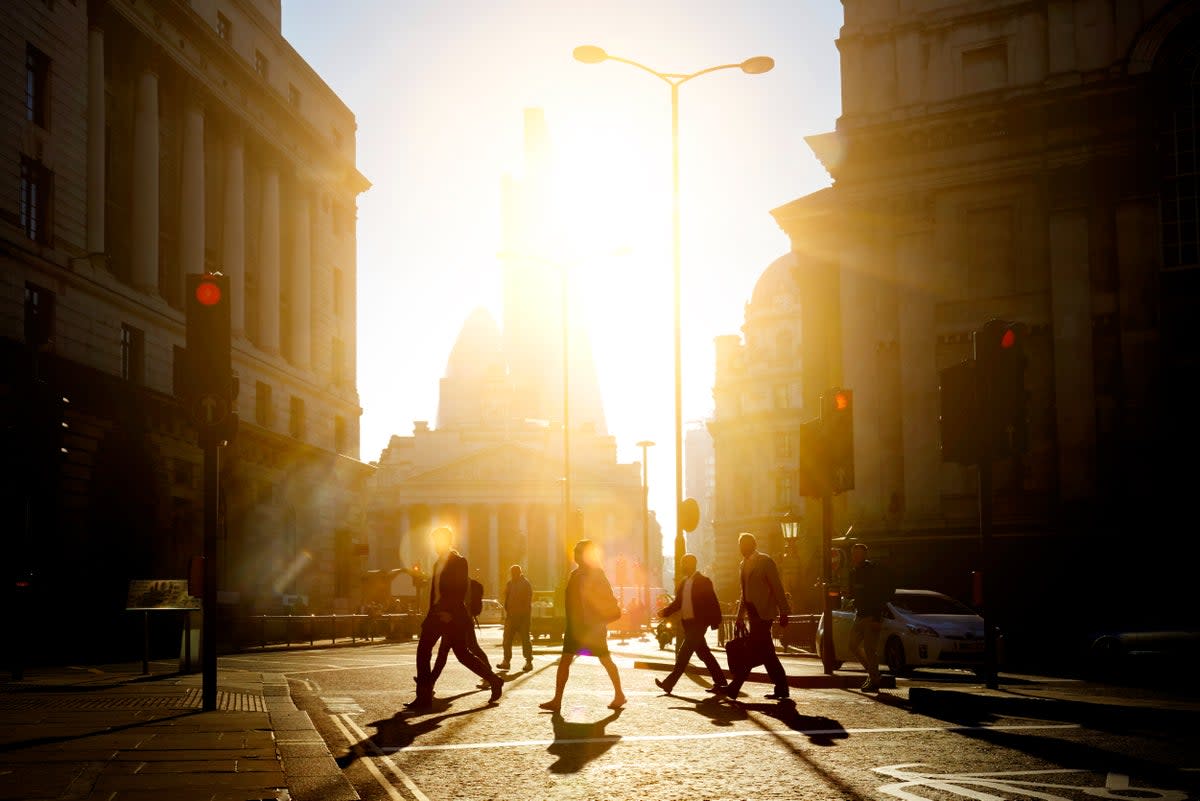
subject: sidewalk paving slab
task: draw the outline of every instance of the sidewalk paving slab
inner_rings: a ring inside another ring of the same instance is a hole
[[[198,673],[174,674],[157,662],[149,675],[141,673],[140,664],[27,670],[21,681],[0,681],[0,801],[38,801],[56,799],[83,801],[294,801],[359,801],[359,796],[342,773],[307,714],[293,705],[285,675],[221,669],[217,677],[217,710],[201,711],[202,677]]]

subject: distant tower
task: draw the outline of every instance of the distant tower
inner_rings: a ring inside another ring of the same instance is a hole
[[[548,213],[551,203],[550,190],[554,159],[543,110],[532,108],[524,111],[524,173],[520,179],[505,175],[502,181],[502,213],[503,327],[504,347],[513,394],[513,413],[529,418],[562,422],[562,263],[555,257],[557,234]],[[569,349],[570,415],[572,428],[593,426],[597,433],[607,433],[603,406],[586,326],[578,313],[570,313]]]

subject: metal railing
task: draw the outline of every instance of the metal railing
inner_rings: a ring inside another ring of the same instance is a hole
[[[307,643],[311,648],[319,640],[336,644],[339,638],[355,644],[360,641],[407,639],[419,632],[421,616],[407,613],[384,613],[380,614],[345,613],[339,614],[283,615],[253,615],[246,617],[254,636],[246,638],[262,648],[278,644],[288,646]]]

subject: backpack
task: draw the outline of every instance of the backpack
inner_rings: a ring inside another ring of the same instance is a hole
[[[477,617],[482,613],[483,605],[483,584],[474,578],[469,579],[468,598],[468,605],[469,611],[472,617]]]

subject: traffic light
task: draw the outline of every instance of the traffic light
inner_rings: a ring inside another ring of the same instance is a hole
[[[215,395],[232,401],[232,384],[230,323],[231,319],[228,278],[219,272],[187,275],[187,304],[186,345],[188,364],[188,393],[194,398],[204,395]]]
[[[941,461],[968,465],[978,463],[979,455],[976,372],[974,360],[965,360],[939,371],[940,414],[939,418]]]
[[[831,493],[836,494],[854,489],[854,431],[853,422],[854,406],[852,389],[835,388],[822,396],[822,409],[821,422],[827,449],[827,473]]]
[[[975,359],[978,372],[978,392],[983,454],[992,458],[1002,458],[1026,452],[1028,438],[1028,404],[1024,381],[1026,362],[1025,348],[1028,335],[1027,327],[1023,323],[994,319],[988,321],[974,336]]]
[[[797,440],[797,450],[799,463],[798,472],[798,494],[803,497],[821,498],[826,492],[828,484],[827,477],[829,476],[827,450],[820,420],[813,420],[799,426]]]
[[[218,272],[187,275],[186,336],[185,364],[179,389],[193,419],[200,429],[202,440],[231,442],[236,432],[238,423],[235,404],[238,392],[238,383],[232,372],[231,359],[231,301],[228,277]]]

